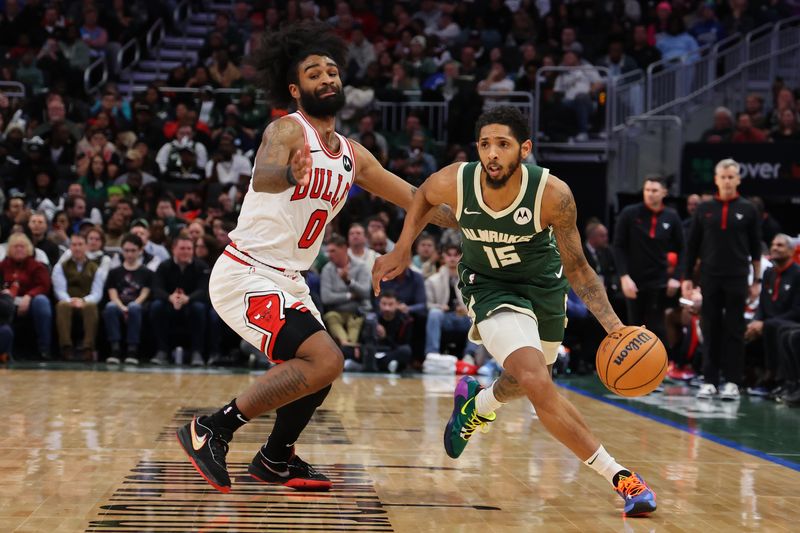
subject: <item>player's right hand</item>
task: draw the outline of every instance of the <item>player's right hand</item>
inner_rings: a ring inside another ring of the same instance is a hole
[[[387,281],[393,279],[405,271],[411,262],[411,257],[409,252],[398,250],[396,246],[391,252],[377,258],[374,263],[372,275],[373,289],[376,296],[380,295],[380,285],[381,281]]]
[[[307,186],[310,181],[312,169],[312,160],[310,148],[310,145],[306,143],[302,150],[297,150],[291,160],[290,164],[292,175],[299,185],[303,186]]]

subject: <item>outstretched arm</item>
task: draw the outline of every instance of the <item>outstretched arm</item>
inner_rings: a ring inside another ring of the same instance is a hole
[[[262,142],[256,154],[255,162],[253,170],[253,188],[256,192],[273,193],[279,193],[298,184],[306,185],[310,179],[312,164],[310,147],[305,141],[302,128],[293,118],[284,117],[269,124],[262,137]]]
[[[623,327],[622,323],[609,302],[605,288],[595,272],[589,265],[585,257],[576,223],[577,215],[575,202],[570,189],[564,182],[551,175],[546,186],[542,202],[542,226],[552,226],[556,239],[566,277],[574,290],[608,333]]]
[[[394,278],[405,270],[411,262],[411,252],[413,244],[418,235],[431,219],[436,211],[437,206],[444,204],[455,206],[457,201],[457,193],[456,180],[458,164],[453,164],[431,175],[422,185],[416,193],[406,215],[402,232],[393,250],[387,254],[377,258],[373,267],[373,287],[376,295],[380,294],[380,282]]]
[[[356,184],[362,188],[408,211],[411,206],[418,189],[384,168],[374,155],[357,142],[350,140],[357,157],[357,169]],[[434,212],[430,222],[443,227],[457,227],[457,222],[451,209],[446,205],[439,205]]]

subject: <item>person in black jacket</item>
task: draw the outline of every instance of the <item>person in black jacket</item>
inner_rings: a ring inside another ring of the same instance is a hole
[[[375,362],[378,370],[394,373],[402,371],[410,362],[412,353],[410,344],[412,319],[406,314],[399,311],[399,301],[394,293],[390,291],[382,292],[379,298],[379,305],[378,322],[376,326],[376,347]]]
[[[707,344],[706,356],[703,361],[704,383],[697,394],[698,398],[711,399],[718,394],[721,365],[727,382],[720,392],[722,400],[737,400],[743,377],[745,320],[744,309],[748,294],[748,277],[751,262],[755,275],[749,289],[751,298],[757,298],[760,292],[760,259],[761,255],[760,220],[755,206],[738,195],[737,188],[741,181],[739,164],[732,159],[724,159],[715,166],[715,183],[719,193],[713,200],[702,203],[695,212],[684,263],[684,272],[691,273],[698,258],[700,259],[700,283],[703,295],[701,318],[704,340]],[[690,298],[694,287],[691,279],[686,279],[682,286],[683,298]]]
[[[583,250],[589,264],[595,271],[605,287],[608,299],[617,314],[622,316],[626,313],[624,296],[621,291],[619,274],[613,252],[609,245],[609,231],[598,219],[590,219],[586,226]],[[591,329],[602,333],[598,339],[598,343],[605,336],[605,332],[590,312],[586,321],[592,325]],[[590,340],[581,335],[586,344],[593,345]]]
[[[753,388],[748,390],[749,395],[766,396],[772,387],[783,382],[786,377],[782,362],[787,358],[781,338],[785,331],[800,327],[800,267],[793,262],[794,246],[791,237],[779,233],[773,238],[770,249],[770,256],[774,266],[767,269],[764,274],[758,308],[752,321],[746,326],[745,339],[750,342],[762,337],[765,360],[765,372]],[[794,390],[784,390],[783,393],[790,393]]]
[[[668,273],[667,253],[672,252],[682,256],[684,252],[684,238],[681,220],[676,210],[663,205],[668,192],[665,181],[659,176],[649,174],[645,179],[643,189],[643,202],[624,208],[618,217],[613,244],[618,272],[628,312],[628,324],[643,324],[663,339],[665,334],[665,311],[667,307],[667,299],[675,296],[680,288],[680,267],[676,267],[671,277]]]
[[[172,258],[161,263],[156,271],[153,283],[153,301],[151,305],[152,328],[156,338],[157,353],[151,361],[153,364],[164,365],[168,363],[168,352],[170,345],[170,334],[178,322],[186,324],[191,333],[192,366],[204,366],[205,336],[209,313],[208,289],[210,270],[209,266],[202,261],[194,258],[194,244],[188,236],[178,235],[172,242]],[[218,347],[218,341],[214,335],[210,335],[212,342],[212,350]]]

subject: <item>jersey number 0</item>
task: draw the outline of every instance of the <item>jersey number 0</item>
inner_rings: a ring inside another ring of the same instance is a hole
[[[328,215],[328,211],[324,209],[318,209],[312,213],[306,226],[298,242],[298,248],[303,249],[307,249],[311,247],[320,235],[325,226]]]

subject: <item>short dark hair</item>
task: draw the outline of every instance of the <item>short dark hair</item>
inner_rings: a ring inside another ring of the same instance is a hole
[[[391,290],[383,290],[380,294],[378,298],[380,300],[386,298],[393,298],[397,300],[399,300],[395,291]]]
[[[123,236],[120,246],[124,246],[126,243],[130,243],[136,246],[137,248],[142,249],[144,245],[140,237],[132,233],[128,233]]]
[[[347,240],[342,236],[338,234],[334,233],[330,237],[326,243],[327,246],[332,244],[339,247],[347,247],[348,245]]]
[[[658,174],[649,174],[644,176],[643,184],[647,182],[654,182],[660,184],[664,189],[668,189],[668,185],[666,179],[662,176]]]
[[[476,140],[480,138],[480,133],[483,127],[492,124],[499,124],[508,126],[517,141],[521,144],[530,138],[530,128],[527,120],[516,107],[508,106],[497,106],[481,114],[477,121],[475,129],[475,136]]]
[[[451,250],[456,250],[460,255],[462,252],[461,246],[452,242],[448,242],[441,247],[441,253],[444,254]]]
[[[340,68],[345,69],[348,51],[346,42],[332,31],[331,26],[325,23],[305,21],[287,26],[276,32],[265,32],[261,46],[254,55],[253,63],[262,79],[269,99],[282,108],[294,101],[288,88],[289,84],[297,84],[299,80],[297,69],[299,64],[310,55],[320,55],[332,58]]]

